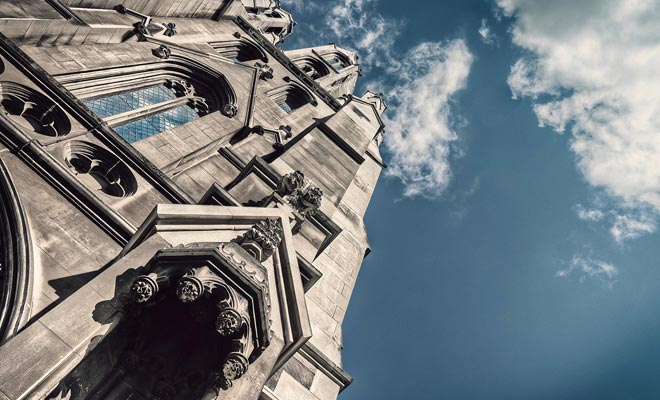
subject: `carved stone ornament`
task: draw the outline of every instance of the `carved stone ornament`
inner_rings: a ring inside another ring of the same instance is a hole
[[[204,98],[197,97],[193,97],[195,98],[191,98],[188,102],[188,105],[196,111],[198,115],[202,116],[208,114],[210,110],[208,104]]]
[[[268,64],[259,62],[255,62],[255,66],[258,70],[259,78],[260,79],[266,80],[271,79],[274,77],[273,72],[274,72],[272,68]]]
[[[286,198],[294,208],[306,217],[314,215],[319,209],[322,201],[323,192],[319,187],[309,186],[306,188],[301,190],[297,190]]]
[[[221,311],[216,320],[216,330],[223,336],[229,336],[235,334],[239,329],[243,320],[240,314],[235,309],[231,308],[226,308]]]
[[[169,47],[163,44],[161,44],[158,48],[153,50],[153,54],[158,57],[162,59],[168,59],[171,55],[171,51]]]
[[[304,174],[300,171],[297,170],[281,177],[280,181],[278,182],[277,193],[282,196],[285,196],[293,194],[296,191],[302,188],[304,184]]]
[[[189,82],[185,80],[171,79],[166,79],[165,86],[175,91],[177,97],[187,97],[195,95],[195,90],[193,86]]]
[[[235,104],[228,103],[223,106],[221,110],[222,114],[229,118],[232,118],[236,116],[238,112],[238,108]]]
[[[155,274],[146,275],[140,276],[136,279],[131,287],[130,292],[131,297],[135,302],[140,303],[145,303],[152,299],[159,289],[158,285],[155,278],[156,278]]]
[[[254,225],[244,234],[235,239],[238,244],[260,261],[262,262],[270,257],[281,242],[283,229],[279,221],[272,219],[268,219],[260,221]]]
[[[179,280],[176,291],[177,296],[182,302],[187,303],[192,302],[196,300],[200,297],[204,290],[204,286],[202,282],[197,278],[193,276],[186,275]]]
[[[225,379],[231,382],[238,379],[244,375],[248,368],[249,363],[246,357],[239,353],[231,353],[226,359],[223,364],[222,369],[222,373]]]
[[[164,33],[165,36],[171,37],[177,34],[176,25],[175,23],[167,23],[166,25],[165,23],[166,29]]]

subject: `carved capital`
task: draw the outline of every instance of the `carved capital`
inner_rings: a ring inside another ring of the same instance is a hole
[[[163,44],[161,44],[158,48],[153,50],[153,54],[161,59],[168,59],[171,55],[171,51],[169,47]]]
[[[271,256],[282,240],[282,227],[279,221],[272,219],[268,219],[260,221],[254,225],[243,235],[238,237],[235,241],[243,247],[247,251],[260,261],[264,261]]]
[[[223,106],[221,110],[222,114],[226,116],[227,117],[232,118],[237,115],[238,111],[238,107],[234,104],[228,103]]]

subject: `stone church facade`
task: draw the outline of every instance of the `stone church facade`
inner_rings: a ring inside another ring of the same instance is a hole
[[[357,55],[333,44],[284,52],[278,45],[294,28],[293,18],[272,0],[2,0],[0,12],[0,400],[38,399],[179,400],[187,399],[334,399],[352,380],[341,365],[342,323],[361,263],[369,251],[363,217],[383,165],[378,149],[383,137],[382,113],[386,107],[381,94],[352,95],[360,70]]]

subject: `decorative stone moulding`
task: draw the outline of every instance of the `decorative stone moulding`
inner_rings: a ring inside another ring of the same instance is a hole
[[[249,261],[250,255],[242,251],[238,245],[231,243],[194,243],[173,248],[161,250],[146,268],[147,273],[135,279],[130,289],[130,299],[138,305],[156,304],[169,296],[174,296],[181,302],[191,307],[195,304],[205,304],[209,306],[202,309],[216,309],[215,314],[212,318],[216,333],[217,340],[226,340],[228,352],[210,375],[204,399],[215,399],[221,391],[229,389],[234,381],[241,378],[247,371],[251,362],[254,362],[269,344],[270,332],[270,301],[266,269],[255,260]],[[200,265],[197,267],[187,268],[191,263]],[[149,308],[144,308],[141,312],[148,312]],[[201,318],[207,318],[207,314],[202,314]],[[203,319],[201,326],[207,326]]]
[[[136,193],[138,185],[134,175],[125,163],[120,160],[113,154],[107,150],[95,144],[89,142],[74,140],[66,144],[64,150],[64,158],[67,165],[77,174],[88,175],[94,179],[102,192],[115,197],[127,197]]]
[[[232,118],[236,116],[238,112],[238,108],[235,104],[229,103],[223,106],[221,110],[222,114],[229,118]]]
[[[259,77],[259,79],[266,80],[273,79],[274,75],[273,74],[273,69],[267,63],[257,62],[254,64],[258,71]]]
[[[193,85],[189,81],[182,79],[166,79],[165,86],[175,91],[176,97],[187,97],[195,95],[195,90]]]
[[[165,25],[166,29],[164,33],[165,36],[171,37],[177,34],[176,24],[174,23],[168,23],[166,24]]]
[[[68,117],[61,108],[46,96],[28,87],[12,82],[2,81],[0,84],[0,107],[2,111],[18,124],[35,132],[46,136],[57,137],[67,135],[71,129],[71,124]]]
[[[237,243],[258,260],[262,262],[269,258],[278,246],[282,239],[282,226],[277,220],[269,219],[260,221],[254,225],[244,234],[238,237],[235,241]]]
[[[162,43],[159,47],[153,50],[153,54],[161,59],[169,59],[171,55],[171,51],[169,47],[163,44]]]

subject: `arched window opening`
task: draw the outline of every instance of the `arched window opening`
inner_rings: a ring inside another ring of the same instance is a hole
[[[256,60],[260,60],[264,62],[268,62],[268,58],[263,50],[251,42],[246,40],[240,39],[242,40],[235,40],[210,43],[211,46],[221,55],[237,62],[246,62]]]
[[[312,79],[318,79],[328,75],[330,71],[324,63],[318,59],[313,57],[307,56],[294,60],[295,64]]]
[[[169,129],[185,124],[211,112],[220,110],[225,116],[232,117],[236,114],[236,95],[223,75],[194,61],[173,56],[165,62],[137,65],[58,76],[59,80],[78,97],[96,114],[107,122],[121,136],[131,144]]]
[[[345,55],[339,52],[334,52],[324,55],[323,56],[324,60],[330,64],[335,70],[339,71],[353,64],[352,63],[351,60]]]
[[[268,93],[269,97],[281,107],[285,112],[289,113],[309,103],[315,106],[317,105],[317,101],[315,100],[314,96],[302,87],[292,82],[289,85],[276,89]]]

